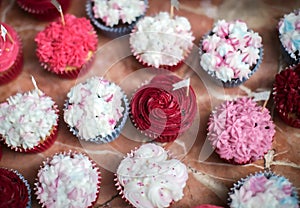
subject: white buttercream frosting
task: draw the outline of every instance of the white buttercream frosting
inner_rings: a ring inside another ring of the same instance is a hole
[[[246,23],[239,21],[227,22],[224,20],[220,20],[215,23],[211,33],[205,36],[202,41],[200,53],[200,64],[203,69],[216,76],[216,77],[224,82],[230,81],[233,79],[241,79],[248,78],[252,68],[259,62],[262,45],[262,39],[259,34],[248,29]]]
[[[192,47],[194,38],[191,31],[191,26],[187,18],[178,16],[171,18],[167,12],[161,12],[155,16],[151,17],[149,16],[145,17],[137,23],[135,30],[131,33],[130,38],[130,42],[134,55],[142,60],[149,65],[157,67],[164,65],[172,66],[177,64],[179,61],[183,60],[186,54]]]
[[[88,157],[80,153],[68,154],[60,153],[47,160],[38,172],[38,181],[36,184],[36,192],[37,198],[45,207],[50,208],[66,207],[73,208],[85,208],[91,206],[95,200],[99,191],[100,175],[99,169],[90,161]]]
[[[131,24],[132,22],[136,21],[137,18],[145,13],[146,7],[144,0],[93,0],[94,3],[93,10],[95,18],[101,18],[104,23],[108,26],[112,27],[120,23],[120,22],[125,23]]]
[[[122,186],[122,192],[126,199],[133,205],[138,208],[156,208],[167,207],[174,201],[179,201],[183,196],[183,190],[186,184],[188,178],[187,167],[177,159],[171,159],[166,151],[161,147],[155,144],[149,144],[151,143],[142,145],[139,149],[134,151],[121,161],[117,171],[117,177],[119,185]]]
[[[124,109],[122,102],[124,95],[120,87],[113,83],[101,77],[92,77],[84,83],[80,83],[74,86],[67,95],[67,104],[64,110],[64,119],[66,123],[77,131],[80,138],[87,141],[99,136],[104,137],[111,133],[114,129],[123,115]]]
[[[5,142],[8,146],[19,147],[25,149],[30,149],[36,146],[41,142],[45,140],[51,133],[52,128],[57,125],[58,116],[55,103],[49,96],[47,96],[38,90],[33,90],[23,94],[19,93],[15,95],[8,98],[6,102],[2,103],[0,106],[0,134],[4,138]]]

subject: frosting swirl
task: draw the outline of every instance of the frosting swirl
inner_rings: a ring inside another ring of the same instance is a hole
[[[285,177],[273,175],[269,176],[264,173],[260,173],[253,176],[246,178],[242,183],[240,188],[238,190],[237,188],[233,189],[234,193],[230,194],[231,204],[230,202],[230,207],[235,208],[252,208],[257,207],[258,203],[262,207],[270,207],[283,208],[287,207],[292,208],[297,208],[299,207],[297,198],[297,194],[295,189],[289,181]]]
[[[118,181],[117,185],[122,187],[122,193],[131,204],[138,208],[156,208],[167,207],[174,201],[179,201],[183,196],[183,190],[186,184],[188,177],[186,166],[178,160],[169,158],[168,153],[161,147],[157,145],[148,143],[143,145],[138,149],[134,151],[122,160],[117,170],[117,177]]]
[[[44,30],[39,32],[35,38],[35,42],[37,43],[37,56],[42,65],[48,69],[56,73],[61,73],[67,70],[73,70],[81,67],[88,61],[92,58],[94,52],[96,51],[98,42],[97,35],[90,22],[85,18],[77,18],[73,15],[67,14],[65,16],[65,24],[64,26],[59,18],[56,22],[50,23]]]
[[[24,94],[18,93],[15,95],[8,98],[6,102],[0,104],[0,134],[3,138],[5,142],[8,146],[19,147],[25,149],[29,149],[33,148],[37,145],[42,141],[46,140],[51,133],[52,128],[58,125],[57,119],[58,120],[57,108],[54,101],[48,96],[44,94],[40,95],[40,91],[36,90],[33,90]]]
[[[288,68],[282,71],[276,75],[274,85],[274,100],[276,104],[276,108],[280,113],[280,115],[286,119],[290,125],[296,127],[300,127],[300,87],[299,89],[300,83],[300,65],[296,65],[298,66]]]
[[[158,75],[150,81],[150,83],[140,88],[133,96],[130,103],[131,111],[131,117],[137,128],[156,140],[161,142],[174,140],[191,126],[197,110],[196,101],[196,97],[191,86],[189,86],[189,95],[186,94],[186,88],[182,88],[174,91],[172,91],[172,84],[179,82],[181,79],[173,75]]]
[[[2,22],[0,22],[0,25],[3,25],[12,38],[13,40],[13,42],[12,43],[7,34],[4,42],[4,40],[1,35],[0,40],[0,73],[5,71],[9,69],[12,67],[16,60],[19,53],[19,50],[22,50],[21,45],[20,39],[18,35],[14,29],[8,25]]]
[[[220,156],[222,158],[238,164],[242,164],[255,161],[260,158],[271,148],[273,137],[275,133],[275,128],[268,110],[257,105],[252,99],[244,97],[245,98],[240,98],[234,101],[227,101],[223,103],[210,115],[208,127],[208,138],[215,150]]]
[[[31,204],[30,197],[30,188],[28,183],[21,174],[14,170],[9,170],[4,168],[0,168],[0,192],[1,190],[0,199],[0,207],[21,208],[26,208],[31,207],[30,204]]]
[[[38,182],[35,185],[37,198],[43,206],[50,208],[65,207],[82,208],[91,207],[96,200],[100,189],[100,179],[101,179],[99,170],[93,162],[86,156],[80,153],[60,153],[55,155],[50,160],[49,158],[44,163],[42,167],[38,172],[37,178]]]

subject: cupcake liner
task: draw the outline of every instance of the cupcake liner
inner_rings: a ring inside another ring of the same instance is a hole
[[[94,138],[91,138],[87,141],[92,142],[98,144],[103,144],[111,142],[115,140],[120,135],[123,128],[124,127],[128,117],[129,111],[129,102],[127,97],[125,93],[122,91],[124,95],[122,99],[123,103],[124,111],[123,115],[120,119],[112,132],[104,137],[100,136],[100,135]],[[80,139],[81,140],[86,141],[86,140],[80,137],[79,132],[75,127],[71,127],[69,124],[68,126],[73,135]],[[64,106],[64,110],[68,109],[69,104],[68,100],[66,100]]]
[[[0,85],[6,84],[11,81],[18,77],[20,74],[22,70],[24,58],[23,55],[23,51],[22,42],[19,36],[18,35],[17,41],[19,45],[19,49],[18,54],[14,63],[8,70],[1,72],[0,73]]]
[[[259,58],[255,66],[254,65],[251,71],[248,75],[248,78],[244,77],[243,76],[242,80],[238,79],[233,79],[230,81],[225,82],[217,78],[215,72],[209,71],[204,70],[201,66],[201,68],[213,78],[212,80],[216,83],[220,83],[221,82],[223,87],[227,88],[231,88],[236,87],[242,84],[248,80],[259,68],[261,64],[263,59],[264,52],[263,45],[259,50]],[[210,32],[203,36],[203,37],[200,42],[199,47],[199,49],[200,59],[203,54],[202,46],[203,40],[212,32]]]
[[[47,136],[45,140],[41,140],[37,145],[32,148],[28,149],[24,149],[23,147],[18,147],[10,146],[6,143],[5,138],[0,135],[0,141],[1,141],[9,148],[14,151],[24,153],[39,153],[44,151],[50,148],[54,143],[57,137],[58,133],[58,123],[59,119],[57,119],[56,124],[50,130],[50,135]],[[57,107],[55,104],[54,108],[56,112],[57,115],[59,115],[58,105]]]
[[[101,21],[101,19],[96,19],[93,14],[93,8],[92,10],[93,4],[92,0],[87,0],[86,5],[86,11],[87,15],[93,24],[95,26],[99,29],[100,29],[103,34],[104,35],[110,38],[115,38],[123,36],[129,34],[132,30],[137,22],[142,18],[144,17],[145,13],[137,18],[133,23],[129,24],[125,24],[119,23],[119,25],[112,27],[106,26],[104,22]],[[148,0],[144,0],[146,6],[146,8],[148,4]]]
[[[30,186],[28,182],[24,177],[24,176],[17,171],[17,170],[5,168],[0,168],[1,169],[6,170],[13,173],[14,174],[20,179],[25,186],[27,190],[27,197],[28,201],[26,205],[26,208],[31,208],[31,190]]]
[[[100,170],[95,161],[90,158],[89,156],[84,153],[82,153],[75,151],[69,150],[68,152],[64,151],[65,152],[56,153],[51,157],[47,157],[46,159],[40,167],[38,171],[38,172],[43,168],[44,168],[46,164],[49,164],[53,157],[59,155],[69,156],[71,157],[78,154],[82,155],[88,158],[92,164],[94,170],[95,168],[98,174],[97,191],[95,199],[91,204],[88,208],[93,208],[93,207],[96,203],[99,197],[100,191],[101,181],[102,179]],[[34,191],[38,191],[37,190],[40,185],[40,184],[37,177],[35,180],[36,181],[34,184],[35,187],[33,189]],[[38,199],[37,198],[38,203],[44,207],[45,205]],[[35,194],[36,196],[36,193]]]
[[[232,189],[231,187],[228,194],[227,205],[230,207],[232,200],[230,196],[230,195],[234,194],[235,190],[239,190],[244,184],[247,181],[252,177],[255,176],[259,176],[263,175],[268,179],[272,177],[274,177],[279,178],[280,176],[271,171],[267,170],[263,171],[265,172],[260,171],[253,174],[251,174],[244,178],[241,178],[240,180],[233,184],[233,185]],[[291,196],[296,198],[298,201],[299,204],[298,194],[297,191],[295,187],[293,187],[293,190]],[[286,180],[288,180],[287,177]]]
[[[50,8],[46,8],[42,7],[39,5],[29,4],[31,3],[26,2],[26,0],[17,0],[17,4],[18,4],[20,8],[29,13],[33,16],[33,17],[43,21],[51,21],[60,16],[60,14],[59,12],[54,6]],[[60,0],[59,2],[62,8],[63,12],[63,13],[67,11],[71,4],[71,0]]]
[[[77,69],[66,71],[62,71],[57,73],[52,71],[51,67],[47,64],[45,63],[41,63],[41,66],[46,70],[60,77],[60,78],[69,79],[77,79],[77,78],[82,76],[86,74],[90,69],[94,62],[95,58],[95,52],[92,57],[88,60],[87,61],[81,68],[77,68]]]

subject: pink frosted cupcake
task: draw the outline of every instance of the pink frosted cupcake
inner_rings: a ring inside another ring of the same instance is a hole
[[[35,187],[35,194],[40,204],[44,207],[48,208],[69,207],[92,208],[97,200],[100,190],[101,176],[100,171],[95,162],[91,160],[85,155],[81,153],[75,153],[71,152],[67,153],[57,153],[51,158],[47,158],[46,160],[38,171]]]
[[[238,20],[230,22],[226,22],[225,20],[219,20],[214,25],[212,30],[208,34],[204,36],[200,43],[200,63],[201,67],[217,81],[221,81],[224,87],[234,87],[240,85],[249,79],[259,67],[262,61],[263,51],[262,39],[260,35],[248,28],[245,22]]]
[[[182,199],[184,195],[183,192],[186,182],[188,178],[188,174],[186,166],[178,160],[170,158],[169,154],[161,147],[155,144],[148,143],[141,146],[130,153],[121,162],[117,170],[116,186],[120,193],[126,201],[135,207],[140,208],[169,207],[169,205]]]
[[[162,68],[167,69],[173,71],[177,69],[183,62],[186,58],[190,52],[193,45],[194,36],[192,35],[191,26],[187,18],[178,16],[171,18],[168,12],[161,12],[160,13],[152,17],[149,16],[145,17],[138,22],[130,35],[130,46],[133,54],[139,62],[148,67]]]
[[[8,98],[6,102],[0,104],[0,139],[10,148],[16,151],[30,153],[41,152],[49,148],[54,142],[56,140],[58,128],[58,108],[54,101],[48,96],[37,89],[23,94],[19,93]]]
[[[17,0],[18,5],[24,10],[35,17],[36,18],[40,20],[43,20],[48,21],[52,20],[60,15],[58,11],[55,7],[51,2],[51,0]],[[71,1],[69,0],[57,0],[61,6],[62,7],[62,11],[65,12],[69,7],[71,3]]]
[[[65,17],[65,25],[62,24],[61,18],[49,24],[43,31],[39,32],[35,38],[35,42],[37,43],[37,56],[42,66],[47,70],[61,77],[66,78],[74,79],[83,74],[89,69],[96,52],[98,41],[97,35],[92,25],[86,18],[78,18],[68,13]]]
[[[5,30],[8,32],[5,36],[5,40],[2,35],[0,38],[0,85],[3,84],[7,83],[12,80],[16,78],[21,72],[23,65],[23,52],[22,43],[20,38],[15,30],[10,26],[2,22],[0,22],[0,26]]]
[[[267,108],[263,108],[255,103],[252,99],[243,97],[245,98],[240,98],[233,101],[226,101],[215,109],[210,116],[208,126],[208,138],[216,152],[223,159],[236,164],[243,164],[253,162],[263,157],[266,152],[271,149],[272,145],[273,137],[275,133],[275,126],[272,121],[272,119]]]

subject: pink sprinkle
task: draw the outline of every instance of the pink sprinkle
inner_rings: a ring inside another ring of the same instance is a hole
[[[109,98],[106,99],[106,102],[108,102],[112,101],[113,95],[112,93]]]
[[[115,120],[114,119],[110,119],[109,122],[110,125],[114,125],[115,124]]]

